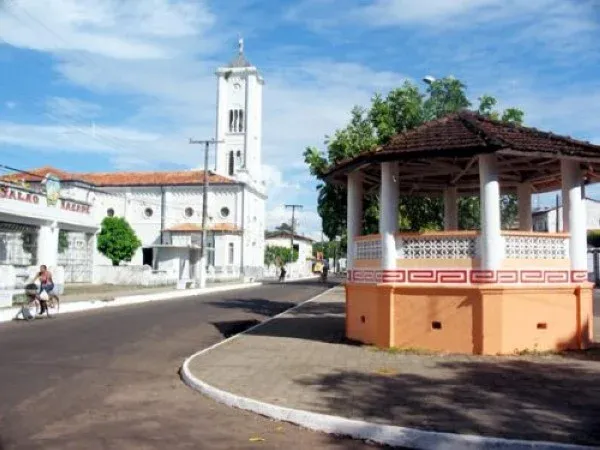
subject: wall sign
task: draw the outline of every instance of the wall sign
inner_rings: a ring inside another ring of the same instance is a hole
[[[48,200],[48,197],[42,194],[19,189],[5,185],[0,185],[0,200],[13,200],[38,205],[41,197],[46,197],[48,207],[58,203],[52,199]],[[90,214],[90,205],[70,200],[60,199],[60,209],[83,214]],[[51,197],[55,197],[55,191]]]
[[[15,200],[24,202],[28,203],[39,204],[40,200],[39,195],[31,192],[23,191],[11,188],[7,186],[0,186],[0,199],[4,199]]]

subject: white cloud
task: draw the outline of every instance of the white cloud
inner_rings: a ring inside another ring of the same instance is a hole
[[[36,50],[62,53],[66,52],[81,51],[119,59],[151,59],[171,57],[177,47],[169,44],[175,44],[180,38],[193,36],[200,42],[200,30],[207,30],[215,21],[203,1],[188,1],[170,2],[166,0],[158,0],[142,2],[111,0],[21,0],[9,3],[0,13],[0,28],[3,40],[14,46]]]
[[[71,0],[60,0],[53,11],[48,0],[19,3],[19,8],[38,17],[52,17],[47,25],[52,29],[61,29],[60,33],[70,44],[66,46],[42,29],[37,35],[10,16],[0,15],[0,26],[8,26],[1,36],[13,45],[49,52],[58,56],[56,70],[66,81],[100,94],[121,94],[135,98],[139,108],[118,127],[103,123],[102,108],[71,98],[54,97],[47,100],[46,105],[55,126],[6,124],[0,136],[2,142],[54,151],[74,151],[95,152],[110,156],[116,169],[139,165],[141,153],[146,163],[155,166],[165,162],[196,166],[201,162],[197,149],[186,142],[189,137],[211,137],[214,133],[216,79],[213,70],[234,54],[234,41],[229,52],[222,52],[218,58],[198,57],[192,50],[200,37],[189,27],[190,17],[212,25],[212,16],[200,2],[184,2],[188,10],[184,13],[175,9],[165,15],[155,14],[152,20],[161,22],[150,27],[145,22],[145,13],[136,3],[104,0],[89,5]],[[269,210],[286,202],[295,201],[311,206],[315,200],[314,182],[307,173],[302,154],[307,145],[322,145],[325,134],[330,134],[347,121],[352,105],[367,104],[375,89],[384,91],[404,80],[401,75],[390,71],[375,71],[359,64],[320,59],[260,68],[266,80],[264,93],[263,156],[269,188]],[[90,37],[90,33],[118,39],[119,43],[107,39],[107,48],[99,48]],[[156,0],[156,4],[163,8],[176,8],[165,0]],[[320,221],[313,218],[306,223],[316,229],[320,229]],[[178,46],[180,50],[166,57],[164,49]],[[85,50],[90,55],[83,58],[72,50]],[[133,43],[142,47],[134,49],[127,47]],[[251,58],[252,46],[248,42],[247,49]],[[93,117],[96,129],[90,128]]]

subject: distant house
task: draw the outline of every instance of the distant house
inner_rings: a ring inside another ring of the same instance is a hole
[[[533,231],[550,232],[559,232],[563,230],[563,210],[562,206],[534,211],[532,215],[533,227]],[[600,201],[589,198],[586,198],[586,212],[587,230],[600,229]]]
[[[293,277],[307,276],[311,274],[311,262],[309,261],[312,257],[312,247],[314,240],[308,237],[297,234],[293,234],[293,242],[294,248],[298,253],[298,259],[295,263],[287,265],[289,275]],[[290,248],[291,244],[292,244],[291,233],[286,231],[267,231],[265,234],[265,248],[269,246],[276,246]],[[267,270],[273,271],[272,267]]]

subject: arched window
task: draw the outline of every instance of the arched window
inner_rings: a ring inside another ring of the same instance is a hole
[[[229,110],[229,130],[231,133],[234,129],[233,127],[234,125],[234,112],[233,110]]]
[[[239,132],[243,132],[244,130],[244,114],[243,110],[240,109],[239,112],[238,131]]]
[[[234,247],[234,243],[229,243],[228,246],[228,263],[229,265],[233,265],[234,263],[234,254],[235,252]]]
[[[243,167],[242,153],[239,149],[236,153],[236,167],[240,168]]]
[[[234,174],[235,169],[234,152],[232,151],[229,152],[229,157],[228,166],[229,170],[228,171],[230,176],[233,176]]]

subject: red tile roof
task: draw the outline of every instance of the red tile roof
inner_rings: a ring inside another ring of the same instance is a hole
[[[204,181],[204,171],[197,170],[181,171],[159,171],[137,172],[106,172],[70,173],[48,166],[34,169],[22,174],[12,174],[1,178],[6,181],[11,181],[24,180],[30,182],[40,181],[49,173],[56,175],[63,181],[80,181],[92,184],[98,186],[148,186],[171,185],[189,185],[202,184]],[[211,173],[209,176],[209,183],[215,184],[234,183],[232,179]]]
[[[593,158],[600,159],[600,146],[528,127],[496,121],[470,111],[461,111],[437,120],[428,122],[412,130],[394,136],[388,143],[366,151],[354,157],[341,161],[329,170],[325,177],[330,177],[337,173],[342,173],[364,164],[388,160],[408,160],[414,158],[460,157],[505,150],[518,151],[524,154],[555,156],[576,156],[582,158]]]
[[[195,232],[202,231],[202,227],[201,224],[191,223],[181,223],[168,228],[163,231],[182,232]],[[207,227],[207,231],[222,231],[237,232],[241,231],[235,224],[225,223],[215,223]]]

